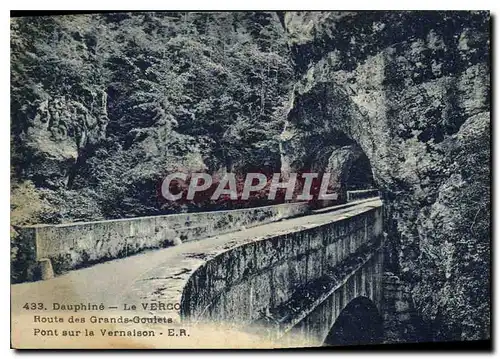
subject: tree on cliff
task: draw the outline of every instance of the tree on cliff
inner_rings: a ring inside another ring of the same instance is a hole
[[[276,15],[271,13],[196,13],[152,12],[15,18],[12,22],[11,90],[13,151],[18,154],[12,160],[15,181],[31,180],[42,197],[58,209],[45,219],[52,222],[157,214],[180,210],[158,201],[158,183],[167,171],[179,166],[194,170],[203,168],[211,172],[228,170],[238,172],[251,168],[268,168],[271,172],[279,167],[278,144],[276,138],[281,126],[281,115],[293,74],[283,29]]]

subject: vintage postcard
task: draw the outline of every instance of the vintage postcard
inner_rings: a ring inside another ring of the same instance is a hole
[[[406,345],[453,342],[456,349],[468,343],[482,349],[491,347],[491,234],[490,13],[486,11],[276,11],[122,12],[84,13],[11,13],[11,287],[11,347],[17,349],[78,349],[335,348],[402,348]]]

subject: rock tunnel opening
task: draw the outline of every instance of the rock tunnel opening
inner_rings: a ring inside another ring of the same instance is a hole
[[[345,186],[346,190],[362,190],[376,188],[376,187],[370,162],[368,158],[363,151],[359,156],[353,163],[348,174],[345,182]]]
[[[330,146],[334,148],[331,151],[326,165],[324,171],[331,174],[329,188],[332,191],[338,193],[338,197],[337,204],[345,203],[347,200],[347,191],[364,190],[377,188],[374,178],[371,164],[369,158],[358,144],[352,139],[347,142],[345,141],[340,145],[336,143]]]
[[[328,81],[320,81],[306,91],[302,88],[298,89],[293,95],[293,106],[288,113],[286,125],[283,131],[280,144],[281,164],[282,172],[287,173],[299,172],[304,169],[312,170],[331,174],[329,186],[329,191],[338,193],[338,199],[333,203],[314,203],[316,207],[328,206],[345,203],[347,199],[347,191],[373,189],[378,187],[375,181],[377,174],[372,171],[371,161],[374,154],[371,130],[364,126],[366,118],[342,86],[334,82]]]
[[[322,346],[341,346],[360,345],[377,344],[382,343],[384,338],[383,325],[383,320],[378,310],[372,301],[365,297],[359,297],[350,302],[341,313],[330,330]]]

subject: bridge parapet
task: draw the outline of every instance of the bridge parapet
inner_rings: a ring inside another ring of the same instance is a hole
[[[367,189],[365,190],[353,190],[347,191],[347,202],[349,202],[357,200],[365,199],[373,197],[379,197],[380,193],[378,189]]]
[[[361,205],[344,214],[336,215],[332,212],[332,220],[325,224],[309,226],[242,245],[218,255],[203,264],[192,274],[184,287],[181,303],[181,316],[191,321],[203,321],[233,323],[243,326],[261,325],[264,321],[276,336],[282,336],[301,323],[325,303],[331,307],[333,295],[340,301],[336,304],[340,310],[356,295],[365,295],[378,304],[381,300],[381,283],[376,277],[381,270],[382,206],[381,201],[372,201],[370,206]],[[335,318],[329,313],[330,318],[322,318],[319,322],[330,322]],[[318,333],[325,339],[329,326],[325,332]]]
[[[345,318],[349,308],[371,307],[374,312],[378,311],[382,286],[379,280],[382,254],[380,239],[382,227],[382,202],[378,199],[370,199],[320,212],[215,236],[202,241],[186,243],[172,248],[154,251],[72,272],[49,281],[19,284],[13,287],[17,302],[26,301],[50,303],[60,302],[62,292],[67,303],[74,303],[84,297],[91,303],[102,303],[106,306],[116,305],[117,298],[124,303],[181,303],[181,311],[170,312],[170,317],[176,322],[183,320],[182,326],[189,328],[190,321],[199,322],[209,319],[212,329],[214,322],[235,323],[237,332],[250,328],[260,328],[267,322],[265,329],[270,330],[268,338],[280,338],[275,344],[279,346],[297,330],[311,341],[291,342],[292,346],[300,343],[316,345],[325,342],[332,324],[340,313]],[[149,308],[138,309],[147,313]],[[355,296],[360,300],[353,303]]]
[[[309,208],[306,202],[233,210],[180,214],[88,222],[53,225],[40,225],[21,227],[17,230],[21,237],[18,242],[24,245],[23,252],[28,260],[20,264],[20,271],[24,271],[24,280],[48,279],[51,275],[42,275],[36,272],[51,265],[56,274],[91,264],[128,256],[146,249],[164,248],[173,244],[176,238],[184,242],[206,238],[237,230],[302,215],[308,212]],[[42,270],[42,274],[52,273],[52,268],[48,270]]]

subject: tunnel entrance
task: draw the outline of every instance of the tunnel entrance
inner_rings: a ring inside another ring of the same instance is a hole
[[[365,297],[361,297],[353,300],[346,306],[337,319],[326,338],[322,346],[338,346],[361,345],[382,343],[383,339],[383,324],[382,319],[376,307],[371,300]]]
[[[345,186],[346,190],[360,190],[376,188],[374,180],[370,162],[368,158],[364,152],[359,155],[359,156],[352,164],[349,170],[349,172],[345,181]]]
[[[356,142],[350,140],[348,144],[340,147],[334,148],[330,154],[325,170],[331,174],[329,188],[334,192],[338,193],[338,199],[337,203],[327,203],[327,205],[340,204],[344,203],[348,200],[347,195],[347,191],[373,189],[377,187],[374,178],[370,161],[366,154]]]

